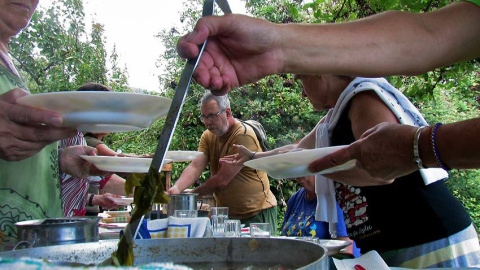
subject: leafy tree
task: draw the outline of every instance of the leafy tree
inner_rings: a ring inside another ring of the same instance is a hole
[[[10,49],[12,54],[19,64],[22,74],[27,78],[29,87],[32,93],[66,91],[74,89],[86,82],[96,82],[111,86],[114,90],[127,91],[127,79],[128,75],[125,70],[118,68],[116,62],[118,56],[114,50],[110,57],[114,66],[109,77],[107,66],[107,53],[105,49],[105,41],[103,25],[93,22],[90,35],[85,28],[85,15],[83,11],[83,2],[79,0],[70,0],[68,1],[53,1],[51,6],[45,10],[38,8],[34,14],[30,23],[19,35],[12,40]]]

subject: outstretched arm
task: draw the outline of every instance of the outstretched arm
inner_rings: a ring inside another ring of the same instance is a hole
[[[310,171],[315,172],[341,164],[352,159],[357,159],[357,167],[373,177],[383,180],[393,179],[419,169],[413,161],[413,143],[416,127],[406,125],[382,123],[364,133],[362,138],[347,147],[313,162],[309,167]],[[445,166],[455,169],[469,169],[480,168],[480,142],[477,137],[480,132],[480,118],[454,123],[440,126],[436,132],[437,150],[442,162]],[[432,145],[431,127],[422,130],[420,134],[419,147],[419,153],[425,167],[440,167],[440,164],[436,161]],[[340,181],[346,180],[343,174],[337,173],[328,176]]]
[[[190,165],[183,171],[179,178],[171,188],[166,192],[169,194],[178,194],[180,193],[190,186],[194,184],[208,164],[208,158],[204,153],[194,159]]]
[[[234,87],[253,82],[267,75],[279,73],[323,74],[340,74],[370,77],[402,74],[407,75],[420,74],[432,69],[465,60],[480,57],[480,7],[468,2],[456,2],[433,12],[415,14],[395,11],[387,12],[352,22],[336,24],[299,24],[277,25],[264,20],[240,15],[212,16],[200,18],[193,32],[181,38],[177,45],[177,50],[182,57],[192,58],[198,55],[198,45],[210,37],[195,74],[195,78],[201,85],[214,90],[215,94],[225,94]]]

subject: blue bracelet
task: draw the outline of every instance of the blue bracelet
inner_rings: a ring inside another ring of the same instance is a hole
[[[451,170],[442,162],[438,152],[437,146],[436,135],[437,132],[440,125],[441,127],[442,123],[437,123],[433,126],[431,134],[432,147],[436,162],[441,168],[447,171]]]

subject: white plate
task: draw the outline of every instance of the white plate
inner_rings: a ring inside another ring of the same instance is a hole
[[[129,205],[133,203],[133,198],[130,197],[118,198],[111,197],[110,199],[114,201],[117,205],[121,205],[125,206]]]
[[[82,155],[81,157],[93,164],[99,169],[104,171],[113,172],[136,173],[147,173],[149,169],[152,162],[152,158],[119,157],[115,156],[92,156]],[[181,162],[190,161],[199,155],[203,154],[202,152],[194,151],[167,151],[167,152],[164,164],[175,162]]]
[[[145,94],[114,92],[72,91],[70,92],[55,92],[30,95],[25,96],[16,100],[19,104],[33,107],[57,112],[61,114],[64,120],[64,126],[75,127],[82,132],[92,132],[96,133],[109,132],[121,132],[139,130],[144,129],[150,126],[154,120],[166,114],[171,104],[171,100],[167,98]]]
[[[332,254],[337,253],[342,249],[346,247],[351,245],[352,243],[347,241],[337,240],[319,239],[319,244],[326,248],[327,249],[329,254]]]
[[[130,211],[104,211],[104,213],[111,217],[130,217]]]
[[[106,156],[95,156],[81,155],[82,158],[95,165],[99,169],[105,171],[112,172],[135,173],[147,173],[149,169],[152,162],[152,158],[140,158],[128,157]],[[173,161],[165,158],[165,164],[172,162]]]
[[[194,160],[197,157],[203,154],[203,152],[195,151],[167,151],[165,158],[173,161],[174,162],[185,162]]]
[[[259,170],[266,172],[271,177],[279,179],[300,177],[314,174],[308,171],[308,167],[310,163],[317,159],[334,152],[346,146],[345,144],[341,146],[337,146],[305,150],[290,152],[252,160],[245,162],[244,165]],[[351,160],[338,166],[324,170],[316,174],[325,174],[343,170],[347,170],[352,169],[355,165],[355,160]]]

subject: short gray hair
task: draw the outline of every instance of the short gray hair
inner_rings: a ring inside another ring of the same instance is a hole
[[[203,105],[211,100],[215,100],[220,110],[224,110],[227,108],[231,108],[230,106],[230,102],[227,94],[226,94],[222,96],[217,96],[213,94],[212,94],[210,90],[206,90],[204,95],[201,99],[199,104]]]

